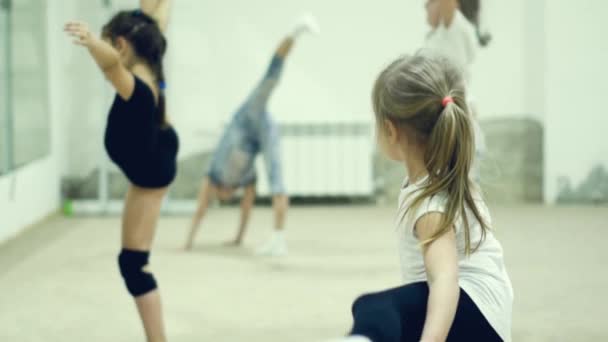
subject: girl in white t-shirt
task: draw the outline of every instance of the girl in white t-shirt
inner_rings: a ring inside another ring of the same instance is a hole
[[[426,4],[427,20],[432,29],[427,35],[423,46],[425,50],[442,55],[450,60],[455,65],[462,71],[469,90],[472,80],[472,67],[479,46],[486,47],[492,37],[488,33],[482,33],[479,23],[480,0],[428,0]],[[486,149],[485,140],[478,123],[474,120],[475,150],[475,161],[472,169],[474,179],[478,182],[480,177],[477,162],[483,158]],[[477,110],[474,97],[469,93],[466,99],[473,117],[477,117]]]
[[[473,126],[465,95],[465,84],[461,71],[446,58],[435,55],[418,54],[399,58],[382,71],[375,83],[372,96],[380,148],[388,157],[403,164],[408,175],[401,190],[395,230],[403,278],[403,286],[385,291],[361,296],[353,305],[354,325],[350,335],[343,341],[388,342],[415,341],[511,341],[512,287],[504,265],[502,247],[492,233],[490,214],[474,183],[469,179],[474,150]]]

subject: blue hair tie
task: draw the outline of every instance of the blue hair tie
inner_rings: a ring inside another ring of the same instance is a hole
[[[158,85],[159,85],[160,90],[165,90],[166,88],[166,83],[164,81],[160,81]]]
[[[136,9],[132,12],[133,16],[141,16],[143,12],[139,9]]]

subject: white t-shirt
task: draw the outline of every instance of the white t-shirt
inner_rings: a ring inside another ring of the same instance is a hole
[[[478,41],[474,25],[470,23],[460,11],[456,10],[449,27],[446,27],[443,23],[428,34],[424,44],[424,49],[440,54],[448,59],[463,71],[465,81],[468,86],[471,82],[471,70],[477,51],[478,45]]]
[[[477,250],[467,257],[465,253],[465,247],[464,226],[462,220],[457,220],[455,226],[459,263],[459,285],[474,302],[489,323],[505,342],[511,342],[511,331],[513,292],[510,279],[507,273],[503,260],[503,251],[501,245],[491,232],[487,232],[486,237]],[[407,184],[407,179],[399,197],[399,206],[396,225],[396,230],[402,274],[405,284],[427,281],[426,271],[420,241],[415,234],[415,225],[418,220],[425,215],[432,212],[444,213],[447,199],[446,195],[433,197],[422,202],[415,212],[408,210],[427,178],[423,178],[415,184]],[[471,246],[476,247],[481,238],[481,226],[472,213],[467,209],[467,217],[469,221]],[[476,198],[477,207],[486,223],[491,227],[491,216],[482,198]]]

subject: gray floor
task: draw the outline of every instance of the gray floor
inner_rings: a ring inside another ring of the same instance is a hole
[[[289,218],[290,257],[282,260],[259,259],[252,256],[252,248],[264,239],[270,228],[271,212],[266,208],[256,208],[246,246],[241,249],[223,248],[221,243],[231,237],[237,222],[237,210],[219,209],[212,211],[194,252],[187,254],[179,250],[186,232],[187,218],[163,218],[152,263],[163,293],[168,333],[171,341],[318,341],[343,334],[350,325],[350,304],[359,293],[399,285],[399,276],[392,226],[393,208],[359,207],[313,207],[292,209]],[[142,341],[142,334],[134,306],[124,289],[117,271],[115,258],[118,250],[119,218],[54,218],[0,247],[0,341]],[[589,208],[499,207],[494,209],[494,222],[506,251],[507,262],[516,292],[514,319],[514,341],[608,341],[608,248],[608,208]]]

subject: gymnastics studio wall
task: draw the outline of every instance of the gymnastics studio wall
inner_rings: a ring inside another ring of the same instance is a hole
[[[20,2],[16,3],[14,16],[10,30],[4,25],[0,29],[0,40],[3,56],[0,60],[0,80],[10,80],[5,68],[8,59],[4,53],[11,52],[12,70],[10,107],[6,106],[7,97],[5,84],[0,85],[1,111],[8,107],[12,112],[12,127],[14,131],[10,133],[14,138],[9,143],[10,151],[6,148],[2,148],[0,158],[6,161],[7,155],[11,155],[11,165],[4,165],[0,174],[0,242],[13,237],[30,225],[55,212],[60,205],[60,168],[59,137],[62,122],[56,114],[58,113],[57,103],[47,99],[55,99],[56,90],[48,86],[47,78],[60,77],[55,69],[47,67],[46,41],[55,39],[56,32],[47,32],[47,12],[32,1]],[[4,50],[8,31],[13,31],[12,39],[13,49]],[[5,139],[7,135],[7,130],[1,130],[0,138]],[[21,20],[25,18],[31,18],[34,20]],[[1,116],[7,114],[0,111]]]
[[[546,78],[545,110],[546,114],[545,127],[546,131],[545,146],[546,169],[545,178],[546,189],[545,198],[550,202],[581,203],[608,202],[608,140],[605,135],[608,128],[608,112],[605,102],[607,91],[608,69],[604,66],[608,58],[608,41],[605,37],[605,30],[599,29],[605,20],[604,14],[608,11],[608,2],[600,0],[590,0],[578,2],[560,1],[546,1]]]
[[[395,56],[416,51],[421,45],[427,31],[423,2],[388,0],[381,7],[375,2],[279,1],[182,1],[176,2],[168,35],[170,44],[167,64],[169,113],[180,134],[180,172],[172,193],[173,197],[190,199],[194,198],[207,161],[224,125],[262,75],[274,49],[290,28],[294,19],[303,9],[315,13],[322,25],[322,34],[318,37],[305,37],[297,43],[287,63],[282,80],[270,103],[270,111],[282,125],[336,125],[345,124],[368,125],[371,144],[373,131],[370,101],[370,89],[377,72]],[[509,5],[489,0],[484,14],[485,26],[494,36],[493,45],[479,54],[473,91],[478,101],[483,120],[506,118],[510,120],[531,119],[541,121],[540,113],[529,110],[525,101],[526,92],[524,34],[525,29],[524,1],[516,1]],[[97,198],[99,163],[104,158],[100,145],[104,117],[103,104],[110,100],[107,88],[88,59],[82,58],[83,52],[67,48],[69,43],[61,39],[57,44],[57,53],[62,55],[63,69],[79,70],[57,82],[66,82],[65,119],[72,127],[63,137],[64,145],[71,150],[64,167],[64,194],[71,198]],[[66,1],[69,8],[60,14],[68,20],[68,15],[76,15],[100,26],[110,12],[74,1]],[[110,166],[109,192],[111,198],[120,199],[125,188],[124,179]],[[130,7],[132,1],[112,1],[113,9]],[[356,157],[361,151],[353,147],[344,149],[344,155]],[[300,161],[302,165],[314,163],[313,159]],[[83,76],[90,80],[83,85]],[[336,172],[349,172],[347,168]],[[78,96],[69,96],[76,91]]]
[[[211,1],[181,0],[176,3],[169,32],[170,50],[167,60],[169,113],[181,136],[180,175],[171,196],[188,200],[194,197],[207,160],[223,126],[263,73],[273,50],[302,8],[315,13],[322,25],[322,36],[304,38],[298,42],[286,66],[282,81],[270,104],[270,110],[281,124],[287,126],[357,124],[373,128],[369,94],[374,77],[382,66],[401,53],[413,53],[422,43],[426,30],[423,1],[385,0],[382,7],[371,1],[352,2],[340,1]],[[601,0],[590,0],[577,4],[566,1],[505,1],[489,0],[484,3],[483,26],[494,36],[491,45],[479,52],[472,91],[478,103],[481,121],[493,149],[489,164],[490,186],[502,182],[493,193],[513,201],[580,202],[601,201],[607,199],[608,140],[603,137],[608,124],[606,116],[595,116],[603,107],[607,69],[600,67],[606,59],[607,43],[595,25],[608,8],[608,3]],[[48,134],[17,134],[32,143],[43,138],[49,150],[0,176],[0,239],[13,235],[21,228],[49,214],[60,206],[60,196],[81,199],[97,199],[99,195],[99,171],[108,168],[110,196],[119,199],[124,189],[124,182],[108,163],[101,142],[107,107],[112,97],[110,89],[82,50],[73,48],[61,32],[62,23],[69,19],[79,18],[99,29],[111,12],[102,6],[104,2],[61,1],[61,6],[49,0],[45,21],[48,65]],[[394,188],[399,176],[386,170],[396,167],[374,155],[374,175],[384,177],[383,187]],[[111,1],[113,8],[128,6],[134,1]],[[15,98],[15,103],[31,102],[31,97]],[[345,149],[345,154],[358,154],[357,149]],[[19,40],[27,47],[27,33]],[[22,111],[33,111],[24,105]]]

